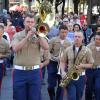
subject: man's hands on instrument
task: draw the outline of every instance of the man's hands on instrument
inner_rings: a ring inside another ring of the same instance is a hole
[[[34,28],[29,31],[28,32],[26,37],[27,39],[31,38],[35,33],[36,35],[36,29]]]
[[[81,70],[84,69],[84,64],[81,63],[77,66],[76,67],[77,70]]]
[[[64,78],[66,74],[66,72],[64,71],[62,72],[61,73],[61,77]]]

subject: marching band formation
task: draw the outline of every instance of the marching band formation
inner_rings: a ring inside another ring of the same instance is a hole
[[[68,15],[64,15],[64,18],[61,20],[60,16],[58,15],[55,16],[55,21],[54,26],[53,26],[49,29],[47,24],[44,24],[42,20],[41,22],[36,20],[35,15],[31,14],[26,14],[23,18],[23,22],[24,28],[23,28],[18,32],[15,31],[15,28],[12,23],[8,18],[6,28],[3,23],[0,23],[0,91],[1,89],[3,76],[6,72],[6,68],[5,67],[9,64],[9,60],[13,59],[13,79],[12,77],[13,83],[13,100],[41,100],[41,87],[43,82],[44,84],[44,75],[46,71],[45,71],[47,68],[47,76],[48,74],[47,85],[48,85],[47,89],[49,96],[50,100],[63,100],[64,96],[66,95],[67,100],[82,100],[83,93],[85,90],[85,100],[100,100],[100,26],[98,26],[100,23],[100,17],[98,17],[96,25],[97,27],[96,31],[93,31],[93,29],[88,27],[85,17],[84,18],[81,12],[80,17],[80,18],[75,14],[71,13]],[[8,36],[4,34],[4,32],[8,33],[8,34],[10,38],[10,42],[7,41]],[[39,20],[43,17],[44,17],[41,12],[41,16]],[[43,11],[41,11],[45,14],[47,12]],[[13,31],[13,35],[11,35],[12,33]]]

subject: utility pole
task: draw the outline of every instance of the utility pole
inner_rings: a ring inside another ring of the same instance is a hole
[[[3,0],[5,1],[4,6],[4,7],[8,12],[9,10],[9,0]]]
[[[93,3],[92,5],[92,0],[89,0],[88,5],[88,10],[87,14],[88,12],[87,17],[87,21],[89,25],[92,23],[92,9]]]
[[[3,9],[3,0],[0,0],[0,13],[2,13]]]

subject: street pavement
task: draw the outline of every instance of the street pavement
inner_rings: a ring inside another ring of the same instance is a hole
[[[2,85],[1,95],[0,100],[13,100],[12,95],[12,71],[11,70],[7,70],[7,75],[4,77]],[[47,81],[47,76],[46,74],[45,80],[46,84],[44,85],[42,85],[42,91],[41,89],[42,96],[42,100],[49,100],[49,97],[47,91],[47,84],[46,79]],[[86,100],[84,98],[84,95],[82,100]],[[64,99],[65,100],[67,100],[65,96]]]

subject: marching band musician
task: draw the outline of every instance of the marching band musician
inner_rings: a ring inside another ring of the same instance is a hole
[[[81,100],[84,88],[85,82],[85,68],[92,68],[92,66],[94,62],[92,55],[92,53],[89,48],[88,48],[82,45],[84,44],[82,44],[83,38],[83,33],[79,31],[80,32],[75,32],[74,37],[74,44],[66,49],[62,56],[60,60],[60,65],[62,76],[63,79],[66,74],[65,69],[65,67],[67,67],[69,72],[70,68],[75,69],[71,67],[75,67],[78,71],[79,72],[81,72],[79,78],[76,80],[71,80],[68,85],[67,87],[66,85],[67,95],[68,100]],[[76,63],[78,62],[80,64],[76,66],[72,66]],[[77,61],[80,59],[83,58],[81,62],[79,62]],[[73,73],[71,72],[70,72],[71,74]],[[83,54],[86,53],[85,55]],[[84,59],[83,57],[84,55]]]
[[[60,97],[60,93],[61,91],[60,87],[57,88],[57,92],[56,90],[55,92],[55,88],[57,85],[57,81],[59,85],[59,82],[58,82],[60,78],[60,76],[58,79],[57,71],[58,73],[58,68],[59,62],[58,64],[59,60],[59,53],[62,48],[62,53],[64,50],[65,49],[71,45],[71,44],[67,39],[66,41],[66,37],[68,30],[68,28],[64,25],[63,25],[59,27],[59,36],[52,38],[49,42],[49,48],[51,56],[50,62],[49,63],[47,67],[48,75],[48,91],[50,99],[51,100],[61,100],[62,97]],[[56,92],[56,94],[54,93]]]
[[[10,47],[8,41],[2,37],[2,36],[4,32],[4,26],[2,25],[0,25],[0,93],[1,91],[2,80],[3,78],[5,67],[4,69],[5,65],[4,67],[5,63],[6,65],[5,61],[7,57],[11,54]]]
[[[33,31],[32,29],[35,25],[35,20],[32,15],[29,14],[28,16],[27,14],[24,20],[25,29],[22,31],[15,34],[12,41],[12,46],[13,50],[15,53],[14,64],[13,81],[13,96],[14,100],[41,100],[41,83],[40,66],[41,61],[40,58],[40,48],[45,49],[43,50],[48,50],[49,47],[47,41],[43,38],[39,36],[36,35],[36,31],[35,30]],[[36,38],[33,38],[35,40],[32,40],[33,34],[34,36],[35,34]]]
[[[95,40],[91,42],[88,46],[91,50],[93,55],[94,60],[94,64],[93,69],[89,69],[86,71],[86,75],[87,79],[86,84],[85,96],[85,100],[92,100],[93,94],[94,92],[94,96],[95,100],[100,100],[100,32],[96,32],[95,36]]]

